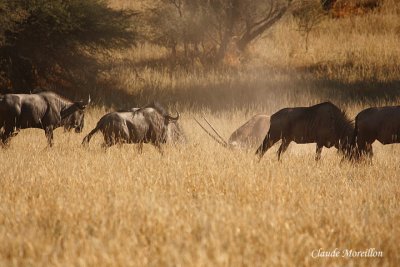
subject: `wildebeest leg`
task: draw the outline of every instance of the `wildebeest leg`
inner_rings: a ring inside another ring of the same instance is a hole
[[[4,131],[1,136],[1,144],[3,148],[8,147],[9,143],[9,142],[11,139],[13,137],[17,135],[17,131],[15,134],[12,127],[5,127]]]
[[[51,126],[49,126],[45,128],[45,136],[47,137],[48,145],[48,146],[52,147],[53,145],[53,127]]]
[[[111,145],[108,144],[104,142],[104,143],[101,144],[101,148],[105,150],[111,146]]]
[[[277,153],[278,155],[278,161],[280,161],[281,154],[283,154],[287,149],[290,143],[291,142],[285,139],[282,139],[282,142],[279,148]]]
[[[156,142],[155,144],[154,142],[154,145],[157,149],[161,155],[163,155],[163,151],[161,145],[161,143],[160,142]]]
[[[272,147],[280,138],[271,138],[270,134],[268,133],[263,142],[257,150],[256,153],[256,154],[258,157],[260,161],[261,159],[268,149]]]
[[[138,153],[141,154],[142,154],[143,146],[143,142],[139,142],[138,145]]]
[[[119,149],[121,149],[124,143],[123,141],[119,140],[118,140],[116,144],[117,144]]]
[[[115,144],[114,138],[113,136],[105,135],[104,136],[104,142],[101,146],[102,148],[106,150],[106,149],[110,147],[114,144]]]
[[[357,154],[357,160],[359,160],[368,155],[370,157],[372,157],[372,148],[371,144],[367,141],[363,140],[361,138],[357,140],[357,151],[356,156]]]
[[[368,158],[368,161],[371,165],[372,163],[373,151],[372,144],[368,143],[366,145],[365,153]]]
[[[322,151],[323,145],[317,144],[316,147],[316,153],[315,160],[318,161],[319,161],[321,157],[321,153]]]
[[[363,148],[360,144],[356,144],[356,145],[353,152],[353,158],[355,161],[359,161],[361,159],[364,152],[365,148]]]
[[[366,147],[365,152],[368,157],[372,158],[373,154],[373,151],[372,144],[366,144]]]

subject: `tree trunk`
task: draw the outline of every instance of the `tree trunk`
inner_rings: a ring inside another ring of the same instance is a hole
[[[273,26],[276,22],[280,20],[286,12],[288,8],[288,6],[285,7],[280,9],[264,19],[261,23],[254,24],[253,27],[249,27],[239,40],[237,43],[237,46],[239,50],[243,51],[247,48],[248,44],[265,32],[268,29]]]
[[[233,36],[233,30],[236,18],[238,17],[239,0],[233,0],[227,10],[226,29],[223,35],[219,49],[217,55],[217,59],[220,63],[224,58],[228,48],[228,46]]]

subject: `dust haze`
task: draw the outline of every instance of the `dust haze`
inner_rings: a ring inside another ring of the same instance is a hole
[[[216,24],[215,14],[227,19],[225,13],[212,13],[203,6],[192,6],[193,10],[208,12],[204,17],[195,12],[179,21],[181,3],[227,3],[232,1],[143,1],[109,0],[111,8],[143,10],[159,5],[155,11],[148,15],[140,36],[147,36],[133,47],[111,50],[109,57],[99,53],[100,62],[111,59],[95,78],[97,84],[85,84],[83,91],[68,91],[71,95],[86,96],[90,93],[94,105],[86,110],[84,130],[81,134],[65,133],[59,128],[54,133],[54,148],[47,149],[43,131],[35,129],[24,130],[14,137],[9,148],[0,152],[0,265],[9,266],[298,266],[399,266],[400,237],[399,144],[385,145],[375,142],[373,164],[343,162],[336,149],[323,149],[321,161],[315,162],[315,144],[299,145],[292,142],[279,163],[276,153],[278,144],[268,151],[259,163],[254,150],[246,152],[226,149],[207,136],[193,120],[204,115],[227,140],[234,130],[258,113],[272,114],[284,107],[308,106],[329,100],[342,109],[352,118],[363,109],[371,106],[400,105],[400,34],[399,5],[391,0],[380,1],[378,8],[359,5],[339,7],[321,19],[309,30],[306,45],[304,30],[299,30],[299,18],[288,11],[271,27],[239,51],[236,43],[244,37],[236,33],[245,24],[242,19],[231,29],[233,33],[220,61],[214,62],[218,55],[213,46],[218,48],[224,35],[200,36],[176,33],[174,25],[181,29],[195,25],[198,32],[213,33],[220,25]],[[171,111],[177,110],[181,113],[180,122],[189,142],[178,146],[165,145],[163,156],[153,146],[144,144],[141,155],[134,144],[115,146],[105,150],[100,147],[104,140],[101,134],[94,136],[89,147],[83,148],[80,143],[104,114],[111,111],[143,106],[156,99]],[[325,251],[340,250],[364,251],[373,248],[383,252],[383,257],[313,258],[312,253],[320,248]],[[246,4],[270,1],[235,1]]]

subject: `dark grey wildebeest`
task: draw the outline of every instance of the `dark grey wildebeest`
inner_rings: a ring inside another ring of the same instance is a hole
[[[385,145],[386,144],[400,143],[400,106],[389,106],[385,107],[372,107],[359,112],[355,119],[355,126],[353,142],[352,142],[355,146],[355,159],[359,159],[363,155],[367,156],[371,159],[373,155],[372,143],[376,140]]]
[[[246,150],[255,148],[259,146],[267,133],[269,128],[270,116],[263,114],[257,114],[252,117],[246,122],[232,133],[227,142],[213,126],[209,123],[207,119],[203,117],[207,124],[209,125],[216,135],[210,133],[196,118],[195,120],[204,131],[213,139],[218,143],[227,148],[232,149]]]
[[[94,134],[100,131],[102,132],[104,139],[103,147],[106,148],[116,144],[133,143],[139,144],[139,151],[142,152],[143,143],[150,143],[157,147],[161,153],[161,144],[168,142],[179,142],[184,140],[183,133],[178,123],[179,113],[174,117],[170,116],[161,105],[157,103],[153,103],[141,108],[137,108],[127,111],[112,112],[105,115],[99,120],[95,128],[83,139],[82,144],[87,145]]]
[[[334,146],[347,157],[351,150],[351,142],[354,130],[354,126],[352,122],[342,110],[330,102],[325,102],[309,107],[285,108],[280,110],[271,116],[269,130],[263,142],[257,150],[256,153],[260,159],[269,148],[282,139],[282,142],[278,150],[278,160],[280,160],[281,154],[285,152],[291,142],[293,141],[299,144],[312,143],[316,143],[316,160],[320,159],[321,153],[324,146],[328,148]]]
[[[82,131],[84,124],[84,110],[90,101],[90,96],[88,102],[78,101],[80,102],[72,102],[52,92],[42,92],[33,94],[7,94],[0,96],[0,141],[3,146],[7,145],[11,138],[16,135],[20,129],[33,128],[44,129],[49,146],[53,146],[53,130],[59,127],[63,126],[68,130],[74,128],[77,133]]]

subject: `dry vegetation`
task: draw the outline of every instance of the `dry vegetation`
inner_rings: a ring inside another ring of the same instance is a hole
[[[121,94],[107,93],[109,88],[118,89],[122,94],[123,100],[129,99],[139,105],[155,98],[190,108],[201,108],[205,106],[216,110],[256,106],[269,112],[281,107],[280,98],[287,100],[293,105],[304,105],[322,99],[338,100],[346,105],[361,101],[372,105],[379,101],[391,101],[398,95],[400,88],[400,45],[400,6],[391,0],[386,0],[380,9],[362,16],[351,16],[338,19],[327,17],[312,30],[309,37],[309,50],[305,51],[305,41],[292,16],[287,16],[250,47],[242,56],[235,49],[231,49],[224,61],[224,68],[214,68],[202,63],[201,58],[170,60],[168,50],[147,44],[141,44],[135,49],[115,52],[109,70],[103,74],[103,79],[109,83],[103,95],[99,95],[99,101],[108,105],[114,102],[124,106],[127,101],[120,101]],[[130,2],[114,0],[117,6],[130,7]]]
[[[247,153],[231,152],[217,146],[202,133],[191,118],[192,113],[184,112],[182,121],[190,143],[176,148],[168,147],[163,158],[152,146],[146,146],[141,156],[133,145],[112,148],[106,152],[100,149],[101,137],[97,136],[88,150],[79,146],[84,134],[63,134],[61,129],[56,132],[56,146],[52,149],[44,149],[46,143],[42,132],[38,130],[27,130],[15,138],[10,149],[1,152],[0,185],[0,265],[37,266],[59,265],[90,266],[241,266],[356,265],[381,266],[385,264],[395,266],[399,261],[399,170],[398,146],[376,146],[375,164],[353,166],[347,163],[342,163],[334,150],[324,150],[321,163],[314,163],[314,145],[292,145],[280,164],[275,157],[276,148],[269,151],[259,164],[251,151]],[[384,258],[312,259],[311,251],[318,248],[363,250],[367,248],[375,248],[384,252]],[[227,135],[246,119],[245,113],[240,110],[207,116]],[[96,123],[96,119],[103,114],[104,110],[92,110],[89,115],[87,132]]]
[[[261,112],[272,113],[285,106],[309,105],[328,99],[347,110],[351,116],[369,105],[398,104],[400,68],[400,22],[395,5],[379,14],[325,21],[311,34],[309,52],[305,52],[301,35],[297,32],[293,21],[289,17],[251,47],[245,60],[241,61],[233,54],[229,61],[230,67],[223,70],[210,70],[197,61],[190,65],[181,66],[164,60],[168,51],[149,45],[142,45],[129,51],[115,52],[114,61],[102,77],[121,90],[117,93],[105,90],[98,102],[113,103],[119,108],[143,104],[149,100],[157,99],[182,111],[182,124],[188,137],[188,144],[166,148],[163,157],[150,145],[144,147],[143,154],[139,155],[134,145],[112,148],[105,152],[100,148],[101,136],[96,136],[88,149],[81,148],[80,141],[107,110],[100,108],[89,109],[84,134],[63,134],[61,129],[55,131],[55,147],[47,150],[43,130],[25,130],[14,138],[9,149],[0,151],[0,266],[278,266],[399,266],[400,213],[399,200],[400,145],[374,145],[375,155],[372,165],[341,163],[341,159],[333,149],[323,151],[321,163],[314,162],[314,145],[291,145],[279,163],[273,147],[258,164],[253,151],[248,153],[232,152],[219,147],[202,132],[192,119],[203,111],[226,137],[253,114]],[[312,250],[321,248],[325,250],[342,249],[364,250],[372,247],[383,252],[383,258],[311,258]],[[129,8],[129,1],[114,1],[115,5]]]

